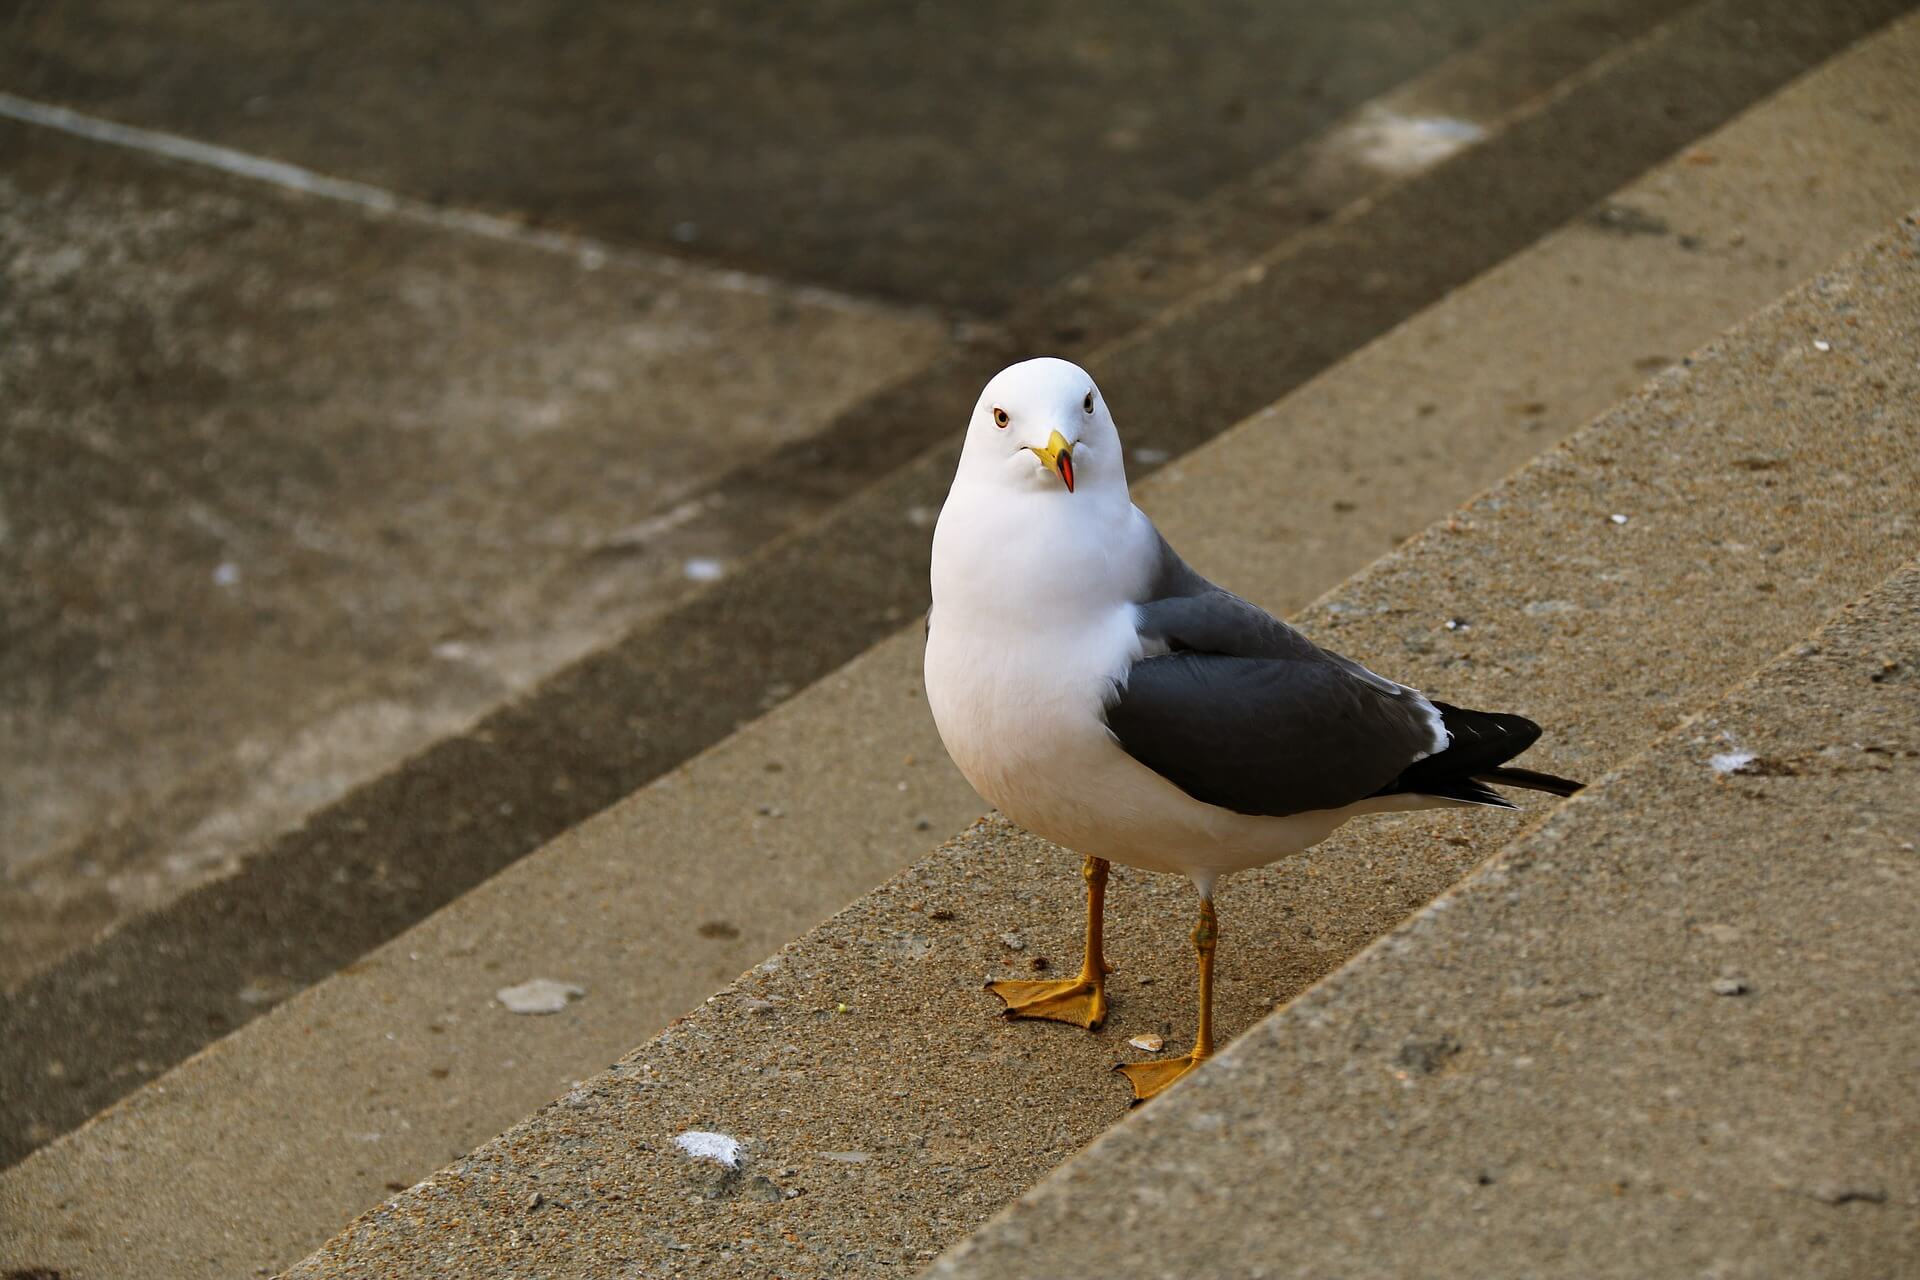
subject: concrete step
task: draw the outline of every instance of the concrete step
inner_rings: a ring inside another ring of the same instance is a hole
[[[137,1234],[142,1250],[178,1259],[217,1256],[227,1269],[288,1257],[286,1246],[378,1197],[382,1181],[407,1181],[499,1128],[925,847],[924,831],[956,827],[979,803],[947,768],[917,702],[917,629],[912,629],[684,769],[581,828],[356,967],[172,1073],[162,1085],[43,1153],[1,1184],[31,1218],[78,1194],[108,1164],[136,1182],[165,1165],[171,1190]],[[1501,455],[1538,448],[1537,414],[1508,412],[1529,382],[1556,368],[1576,417],[1598,409],[1628,380],[1648,341],[1681,352],[1779,288],[1777,259],[1810,271],[1824,246],[1874,223],[1876,207],[1919,191],[1905,139],[1920,132],[1904,108],[1875,121],[1913,36],[1876,41],[1795,87],[1709,141],[1718,164],[1679,163],[1647,177],[1611,207],[1642,205],[1672,222],[1670,235],[1625,237],[1583,220],[1357,357],[1248,428],[1239,484],[1199,485],[1180,467],[1141,487],[1143,498],[1187,546],[1203,545],[1207,510],[1227,505],[1240,548],[1212,549],[1202,563],[1280,606],[1308,597],[1366,561],[1408,511],[1440,510],[1498,475]],[[1271,511],[1326,505],[1329,473],[1303,467],[1312,441],[1327,420],[1380,423],[1382,457],[1428,430],[1447,435],[1487,468],[1479,477],[1426,480],[1408,467],[1382,475],[1394,484],[1330,523],[1359,522],[1354,537],[1303,542],[1289,557],[1270,557]],[[589,995],[552,1019],[510,1019],[489,1003],[494,989],[540,975],[580,983]],[[244,1195],[184,1155],[212,1131],[257,1157],[262,1174]],[[1822,199],[1786,201],[1815,175],[1784,141],[1813,130],[1829,138]],[[91,1264],[112,1270],[115,1225],[68,1215],[61,1227],[86,1234]],[[1737,212],[1748,253],[1702,252],[1685,243],[1724,232]],[[1453,643],[1439,612],[1410,630],[1408,644]],[[1382,385],[1396,386],[1409,409],[1376,415]],[[1329,964],[1357,940],[1333,938],[1317,956]],[[1570,273],[1591,282],[1579,306],[1565,292]],[[1235,505],[1235,493],[1265,496],[1259,507]]]
[[[442,563],[423,576],[440,586],[432,642],[400,643],[385,618],[378,637],[313,635],[306,611],[279,622],[291,649],[368,660],[331,682],[309,662],[296,681],[265,679],[258,656],[235,648],[233,631],[197,638],[208,667],[250,662],[247,698],[223,702],[178,679],[139,678],[182,665],[124,623],[112,646],[113,674],[95,698],[107,710],[144,707],[139,733],[121,731],[128,714],[50,714],[63,729],[22,720],[17,738],[39,748],[0,762],[0,794],[18,797],[0,892],[0,921],[13,943],[0,958],[0,986],[8,986],[136,910],[151,909],[242,860],[269,837],[489,706],[684,590],[687,567],[713,569],[819,514],[896,463],[891,456],[861,472],[824,448],[804,402],[785,414],[742,400],[743,424],[774,428],[674,467],[673,449],[629,450],[618,461],[650,472],[623,487],[617,528],[585,500],[522,485],[549,523],[576,526],[562,547],[543,536],[533,554],[565,557],[564,568],[541,572],[523,552],[479,560],[519,584],[509,601]],[[1545,9],[1422,76],[1055,290],[1021,300],[998,328],[967,327],[968,339],[912,374],[913,408],[951,394],[960,399],[1015,353],[1061,343],[1082,351],[1119,337],[1337,208],[1438,159],[1511,109],[1641,30],[1676,0],[1582,0]],[[46,153],[22,169],[97,207],[139,181],[155,155],[178,155],[258,181],[263,161],[0,95],[0,112],[145,153],[136,160],[29,131],[7,135]],[[581,260],[632,265],[635,255],[613,247],[397,200],[381,215],[446,231],[480,232]],[[49,224],[24,204],[11,234],[57,260],[83,254],[74,226],[99,223],[98,207]],[[383,262],[366,288],[334,302],[322,319],[357,335],[386,321]],[[579,347],[575,382],[607,381],[578,327],[542,326],[546,347]],[[705,287],[787,295],[813,306],[849,300],[693,270]],[[159,197],[192,206],[195,194],[256,203],[263,197],[243,185],[185,180]],[[871,396],[844,431],[864,441],[912,408]],[[693,331],[669,355],[690,383],[725,342]],[[260,265],[245,252],[214,262],[195,287],[218,296]],[[671,386],[624,388],[623,400],[654,404],[653,426],[688,416]],[[272,406],[294,436],[325,436],[330,416],[300,401]],[[298,186],[362,204],[384,196],[313,174],[279,176]],[[356,220],[318,213],[292,243],[329,243]],[[238,303],[180,346],[218,350],[236,339],[225,319]],[[1422,124],[1453,131],[1420,150],[1392,147],[1392,138]],[[83,386],[83,411],[101,411],[101,380],[50,379],[64,396]],[[532,818],[582,817],[627,788],[545,811]],[[540,620],[528,635],[495,634],[486,611]],[[30,319],[39,342],[62,344],[66,311]],[[484,337],[466,331],[432,353],[455,368],[476,364],[458,344]],[[294,295],[314,249],[275,266]],[[247,370],[254,396],[275,401],[272,371]],[[607,442],[577,429],[559,436],[606,455]],[[245,547],[258,579],[261,561],[299,548]],[[125,287],[153,265],[127,262],[110,278]],[[190,219],[166,248],[184,250],[202,228]],[[673,262],[641,256],[648,279],[672,274]],[[742,485],[741,458],[755,458],[764,483]],[[123,345],[100,365],[136,365],[139,353]],[[473,293],[526,288],[513,276],[471,288]],[[146,524],[183,518],[161,498]],[[316,522],[296,510],[270,526],[283,542],[289,521]],[[535,398],[527,392],[500,397],[511,415]],[[281,210],[270,196],[253,219],[273,224]],[[105,292],[87,274],[57,286]],[[571,260],[547,268],[560,281],[581,271]],[[353,581],[384,581],[361,557]],[[431,385],[431,368],[414,368],[408,386]],[[593,314],[598,326],[615,330],[627,317]],[[766,337],[742,329],[743,346],[766,347]],[[424,238],[403,230],[385,239],[402,245]],[[571,475],[568,465],[548,457],[548,472]],[[364,607],[347,611],[368,632]],[[583,609],[596,629],[581,636]]]
[[[1132,1036],[1190,1028],[1189,890],[1169,877],[1123,876],[1110,907],[1116,1009],[1102,1033],[999,1020],[980,980],[1070,952],[1077,934],[1077,876],[1064,853],[988,819],[755,968],[655,1038],[466,1158],[370,1211],[289,1274],[321,1276],[669,1273],[679,1275],[872,1274],[925,1261],[1127,1113],[1124,1090],[1107,1071]],[[1920,536],[1920,369],[1920,213],[1722,338],[1305,612],[1310,632],[1447,697],[1519,708],[1554,728],[1537,753],[1543,768],[1600,776],[1715,702],[1728,684],[1901,566]],[[1509,840],[1527,817],[1448,811],[1352,827],[1307,857],[1232,881],[1223,895],[1221,1022],[1233,1034],[1400,923]],[[1248,562],[1207,566],[1258,585],[1265,537],[1217,499],[1241,486],[1258,493],[1285,440],[1278,417],[1250,422],[1181,465],[1186,485],[1156,485],[1151,505],[1177,543],[1195,526],[1239,525]],[[741,1143],[742,1167],[731,1171],[683,1150],[676,1138],[689,1130],[716,1131]],[[98,1161],[83,1176],[96,1195],[127,1171]],[[1563,879],[1541,880],[1554,905],[1575,911]],[[158,1122],[171,1101],[145,1094],[134,1105]],[[1520,998],[1475,988],[1474,999]]]
[[[1910,1092],[1920,1033],[1910,1007],[1920,984],[1920,856],[1920,560],[1915,561],[1665,739],[1521,837],[1410,921],[1243,1037],[1212,1066],[1075,1157],[932,1267],[939,1280],[1077,1275],[1900,1276],[1913,1267],[1920,1200],[1920,1132]],[[1912,341],[1912,266],[1869,261],[1832,285],[1901,296]],[[1854,382],[1840,411],[1867,417],[1916,390],[1910,363],[1883,390]],[[1835,404],[1822,401],[1801,428],[1822,433]],[[1829,309],[1828,321],[1874,320]]]
[[[941,317],[635,255],[481,234],[354,207],[11,119],[0,119],[10,286],[0,304],[5,431],[0,431],[0,607],[8,621],[0,675],[8,690],[0,776],[5,881],[0,986],[11,986],[104,928],[222,876],[262,842],[686,595],[688,557],[725,557],[735,539],[711,534],[704,548],[661,540],[742,457],[800,440],[949,346]]]
[[[925,537],[899,537],[902,520],[938,498],[944,461],[910,465],[811,532],[771,550],[720,589],[671,610],[471,728],[457,733],[242,855],[232,874],[112,933],[3,997],[19,1078],[38,1081],[59,1062],[61,1085],[10,1098],[0,1145],[15,1153],[80,1119],[213,1037],[361,954],[530,849],[660,773],[863,648],[922,607]],[[1275,256],[1231,285],[1263,309],[1292,296],[1296,322],[1271,333],[1244,335],[1245,375],[1172,400],[1163,394],[1234,313],[1231,305],[1127,350],[1128,368],[1164,367],[1168,386],[1134,388],[1156,441],[1147,457],[1179,451],[1256,408],[1608,189],[1607,174],[1636,170],[1873,19],[1870,5],[1756,31],[1713,9],[1583,80],[1580,92],[1529,111],[1442,166],[1451,176],[1434,188],[1405,184],[1334,229],[1321,228],[1304,254]],[[744,466],[637,538],[640,556],[678,568],[681,556],[741,552],[848,492],[892,462],[952,433],[927,404],[965,403],[1010,348],[988,341],[844,413],[825,434]],[[1090,343],[1154,302],[1162,275],[1211,279],[1193,258],[1240,261],[1265,228],[1298,226],[1329,201],[1367,193],[1391,175],[1337,164],[1331,145],[1256,178],[1258,198],[1227,196],[1172,241],[1153,239],[1100,275],[1102,306],[1091,308],[1074,286],[1018,310],[1016,333],[1060,334],[1063,317],[1088,312]],[[1348,140],[1369,138],[1367,121],[1512,102],[1488,86],[1531,95],[1531,63],[1564,68],[1588,36],[1601,50],[1642,26],[1657,9],[1647,0],[1588,1],[1554,11],[1342,128]],[[1408,228],[1433,228],[1432,200],[1476,199],[1497,190],[1510,216],[1452,227],[1460,241],[1444,256]],[[1399,288],[1353,303],[1340,282],[1379,268],[1387,244],[1400,245]],[[824,565],[841,607],[825,618],[814,606]],[[530,775],[527,758],[549,761],[552,774]],[[1184,245],[1178,270],[1158,271]]]
[[[1540,6],[1540,0],[1364,0],[1331,7],[1302,0],[1236,9],[1201,3],[1138,13],[1082,3],[1052,10],[1001,0],[955,8],[836,5],[796,10],[723,0],[699,10],[638,8],[611,0],[532,0],[486,14],[353,0],[310,9],[215,14],[153,0],[63,0],[0,21],[0,83],[22,94],[449,203],[871,294],[989,314],[1124,244],[1178,208],[1325,128],[1342,114]]]

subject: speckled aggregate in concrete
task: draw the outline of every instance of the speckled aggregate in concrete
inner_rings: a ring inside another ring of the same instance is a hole
[[[49,0],[0,19],[0,81],[15,92],[300,163],[436,201],[513,213],[539,222],[899,298],[991,312],[1081,266],[1366,100],[1540,4],[1543,0],[1364,0],[1223,7],[1197,0],[1133,11],[1082,0],[1043,8],[1002,0],[951,7],[846,3],[798,8],[722,0],[694,9],[592,0],[527,0],[493,11],[345,0],[311,9],[125,0]]]
[[[1905,0],[1856,0],[1813,8],[1784,0],[1714,0],[1620,47],[1658,15],[1653,0],[1574,0],[1340,125],[1335,133],[1006,318],[1006,331],[974,329],[955,355],[860,402],[821,433],[753,457],[640,540],[661,557],[752,549],[811,514],[834,508],[817,528],[764,549],[717,589],[699,592],[463,732],[454,733],[247,854],[235,872],[112,931],[4,997],[22,1104],[0,1132],[0,1151],[20,1151],[388,939],[516,858],[721,738],[745,719],[849,659],[923,607],[926,540],[916,521],[939,498],[951,463],[927,404],[966,404],[997,363],[1047,347],[1085,353],[1114,398],[1129,404],[1129,441],[1142,468],[1210,438],[1579,211],[1630,176],[1899,10]],[[1302,573],[1306,589],[1270,599],[1293,606],[1545,442],[1542,418],[1515,418],[1510,396],[1470,428],[1525,441],[1517,451],[1459,449],[1458,490],[1425,482],[1410,500],[1375,489],[1364,502],[1336,498],[1333,512],[1392,511],[1391,525],[1347,518],[1325,548],[1339,566]],[[1518,102],[1483,142],[1387,187],[1335,163],[1341,155],[1370,167],[1385,114],[1458,110],[1485,122]],[[1771,290],[1825,260],[1833,227],[1796,216],[1817,205],[1797,198],[1786,224],[1760,227],[1776,246],[1719,263]],[[1231,287],[1138,341],[1096,349],[1155,302],[1226,273]],[[1843,223],[1886,170],[1872,163],[1859,184],[1823,185]],[[1758,300],[1727,288],[1728,308],[1678,336],[1680,349],[1702,340]],[[1279,250],[1264,240],[1316,222],[1318,211],[1370,190],[1376,193]],[[859,491],[899,456],[874,440],[929,450],[871,490]],[[1543,97],[1535,77],[1614,50]],[[1326,457],[1340,484],[1372,471],[1372,457]],[[1609,385],[1624,387],[1660,355],[1634,350]],[[621,537],[614,559],[627,568],[649,558]],[[85,916],[55,921],[51,935],[75,937]],[[1696,289],[1710,273],[1672,271],[1676,285]],[[1666,253],[1692,236],[1639,237]],[[1557,427],[1585,416],[1556,401]],[[38,1087],[56,1063],[66,1073],[54,1088]],[[823,617],[815,603],[825,593],[842,606]],[[1206,363],[1232,376],[1192,376]],[[1302,473],[1300,490],[1329,479]],[[1822,183],[1856,162],[1843,157]]]
[[[171,1072],[163,1099],[145,1094],[38,1156],[13,1186],[38,1185],[32,1210],[76,1234],[61,1246],[98,1269],[215,1256],[238,1269],[297,1254],[396,1180],[409,1181],[482,1140],[644,1035],[977,812],[978,801],[947,764],[917,695],[917,627],[807,691],[671,779],[618,805],[270,1018]],[[1609,202],[1670,225],[1627,237],[1584,220],[1517,258],[1241,429],[1230,452],[1168,469],[1142,487],[1142,499],[1189,553],[1275,607],[1293,607],[1365,562],[1409,515],[1465,496],[1509,450],[1516,457],[1645,375],[1637,360],[1648,350],[1680,351],[1775,292],[1785,263],[1803,273],[1899,196],[1919,194],[1920,115],[1899,96],[1901,60],[1920,34],[1910,23],[1815,74],[1703,143],[1719,163],[1666,165]],[[1374,456],[1417,451],[1430,435],[1456,442],[1447,464],[1417,452],[1423,470],[1371,473],[1363,461],[1302,449],[1328,420],[1375,435]],[[587,985],[588,998],[551,1019],[510,1019],[489,1006],[494,988],[540,971]],[[1782,141],[1812,129],[1825,139],[1818,198],[1806,192],[1804,164]],[[207,1133],[248,1156],[260,1177],[234,1187]],[[54,1201],[84,1190],[85,1203],[123,1207],[53,1217]],[[1315,973],[1371,935],[1361,930],[1330,940]],[[1176,982],[1184,953],[1179,922],[1165,936]],[[1546,384],[1553,388],[1550,411],[1515,411]],[[1431,620],[1402,643],[1433,643]],[[335,1086],[316,1092],[302,1082],[323,1072]],[[1563,281],[1587,279],[1570,306]],[[1723,246],[1738,229],[1742,253]]]
[[[923,1261],[1124,1114],[1124,1089],[1107,1070],[1135,1033],[1184,1034],[1190,1026],[1186,890],[1170,880],[1123,874],[1111,904],[1116,1007],[1103,1033],[998,1021],[980,980],[1072,955],[1078,883],[1062,853],[986,821],[783,950],[654,1040],[472,1155],[367,1214],[293,1272],[298,1275],[870,1274]],[[1908,219],[1429,532],[1322,600],[1303,620],[1321,639],[1446,698],[1525,711],[1551,726],[1533,764],[1594,775],[1620,762],[1899,565],[1919,532],[1913,496],[1920,484],[1920,221]],[[1430,901],[1514,833],[1523,817],[1453,812],[1352,827],[1310,856],[1230,882],[1222,896],[1221,1023],[1231,1035]],[[747,1143],[747,1165],[731,1175],[682,1155],[673,1139],[688,1128],[720,1130]],[[1193,461],[1226,468],[1239,434]]]
[[[1913,1105],[1913,1068],[1920,1059],[1920,949],[1920,561],[1914,562],[1714,706],[1523,836],[1427,910],[1245,1037],[1212,1066],[1077,1157],[931,1269],[942,1280],[1082,1275],[1303,1277],[1327,1275],[1901,1277],[1920,1264],[1920,1113]]]
[[[774,287],[748,292],[712,272],[649,270],[621,257],[594,263],[384,217],[9,121],[0,124],[0,248],[8,262],[0,351],[0,601],[9,639],[0,649],[0,860],[11,941],[0,966],[7,987],[54,957],[74,927],[100,928],[225,873],[237,855],[664,606],[688,588],[683,560],[660,555],[658,534],[687,517],[675,509],[738,461],[796,439],[943,348],[945,326],[933,316]]]

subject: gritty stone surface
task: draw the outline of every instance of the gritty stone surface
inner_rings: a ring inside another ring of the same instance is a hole
[[[9,937],[0,982],[12,986],[76,938],[233,870],[242,852],[661,608],[684,590],[679,559],[657,547],[689,498],[747,455],[791,441],[940,349],[942,328],[928,315],[726,287],[695,272],[659,273],[616,261],[594,269],[561,255],[413,226],[7,122],[0,124],[0,260],[7,262],[0,344],[0,655],[0,804]]]
[[[1891,1277],[1908,1274],[1920,1252],[1920,1122],[1910,1089],[1920,1038],[1911,1003],[1920,987],[1920,852],[1920,562],[1914,562],[1717,704],[1547,819],[1371,950],[1250,1032],[1214,1063],[1064,1167],[931,1268],[940,1280],[1064,1275],[1337,1275]],[[1718,776],[1701,759],[1729,735],[1780,763],[1764,778]],[[1756,986],[1718,978],[1704,999],[1705,975],[1731,966],[1758,976]],[[1452,1048],[1439,1062],[1408,1051],[1439,1033]]]
[[[926,830],[954,831],[978,811],[978,801],[948,765],[919,701],[917,626],[804,692],[675,775],[612,808],[291,1005],[288,1014],[237,1034],[169,1075],[164,1108],[132,1102],[42,1156],[35,1175],[51,1186],[88,1185],[93,1203],[125,1202],[167,1168],[180,1200],[156,1202],[139,1258],[202,1256],[217,1247],[236,1269],[285,1261],[382,1195],[385,1181],[412,1181],[523,1115],[561,1085],[594,1070],[840,904],[926,849]],[[1727,163],[1686,167],[1690,182],[1673,187],[1659,171],[1624,194],[1687,227],[1712,227],[1725,210],[1742,210],[1755,260],[1718,259],[1720,274],[1693,273],[1673,236],[1607,237],[1577,225],[1477,283],[1242,430],[1218,464],[1161,473],[1140,496],[1183,547],[1206,545],[1210,570],[1237,584],[1257,579],[1262,602],[1292,608],[1367,561],[1411,511],[1462,499],[1498,471],[1464,472],[1449,481],[1425,454],[1422,471],[1372,472],[1379,487],[1280,558],[1267,553],[1276,511],[1310,510],[1356,466],[1310,446],[1327,419],[1381,429],[1382,455],[1410,446],[1393,433],[1427,424],[1484,468],[1536,436],[1527,417],[1505,414],[1517,380],[1553,374],[1557,402],[1574,422],[1603,406],[1648,340],[1682,352],[1772,293],[1779,256],[1809,270],[1911,183],[1902,112],[1881,121],[1876,86],[1899,86],[1900,52],[1869,45],[1708,141]],[[593,987],[594,998],[551,1020],[476,1017],[504,974],[522,973],[532,957]],[[270,1135],[252,1140],[258,1176],[243,1189],[230,1186],[216,1160],[190,1157],[210,1126],[245,1134],[249,1115],[276,1115]],[[1767,162],[1783,159],[1777,140],[1811,117],[1837,161],[1813,197]],[[1015,919],[1006,930],[1030,945],[1004,957],[1003,975],[1040,957],[1059,969],[1073,960],[1071,930]],[[1616,277],[1635,308],[1561,306],[1554,284],[1570,274]],[[1438,609],[1393,636],[1383,653],[1438,653],[1459,632]],[[1532,627],[1593,625],[1569,594],[1544,594],[1520,609]],[[299,1082],[351,1061],[356,1086],[315,1096]],[[1184,993],[1184,920],[1165,933],[1170,983]],[[876,507],[863,547],[881,546],[903,517]],[[1383,383],[1436,409],[1425,417],[1380,402]],[[911,931],[899,944],[903,961],[932,955],[934,935]],[[1187,1034],[1179,996],[1169,998],[1167,1043]],[[748,995],[743,1011],[771,1018],[785,1002]],[[1821,104],[1867,102],[1852,119]],[[101,1243],[86,1256],[99,1268],[113,1257]]]
[[[54,0],[0,19],[0,84],[15,92],[268,155],[420,196],[900,298],[990,312],[1094,259],[1285,148],[1319,132],[1346,111],[1540,4],[1540,0],[1390,0],[1221,6],[1194,0],[1137,11],[1084,0],[1042,8],[1012,0],[913,6],[836,1],[798,8],[725,0],[696,8],[530,0],[487,13],[352,0],[300,12],[227,1],[186,7],[147,0]]]
[[[389,938],[486,876],[715,741],[750,716],[845,661],[924,607],[925,541],[924,530],[950,472],[945,421],[928,404],[966,404],[999,362],[1050,347],[1073,353],[1118,334],[1161,298],[1160,282],[1232,278],[1250,321],[1217,299],[1089,361],[1115,398],[1125,399],[1136,476],[1264,405],[1524,244],[1900,7],[1889,0],[1818,6],[1724,0],[1697,7],[1502,123],[1488,141],[1384,192],[1373,167],[1340,161],[1338,144],[1311,147],[1008,318],[1011,333],[967,343],[965,352],[860,403],[822,433],[747,462],[643,531],[668,565],[721,542],[742,553],[854,492],[817,530],[768,548],[704,591],[463,732],[455,733],[252,852],[233,874],[112,932],[4,998],[12,1045],[30,1082],[53,1060],[85,1063],[59,1091],[27,1088],[0,1148],[16,1152],[61,1131],[206,1042]],[[1525,60],[1565,69],[1614,47],[1660,15],[1651,0],[1578,0],[1390,99],[1394,113],[1467,112],[1491,119],[1542,86]],[[1280,560],[1312,566],[1269,604],[1290,609],[1545,442],[1537,431],[1526,449],[1441,452],[1465,488],[1335,498],[1333,513],[1393,516],[1337,521],[1322,563],[1305,547]],[[1777,239],[1773,258],[1727,263],[1744,276],[1763,266],[1782,284],[1819,264],[1832,236],[1858,233],[1811,220]],[[112,914],[110,901],[71,896],[58,919],[30,894],[17,920],[60,940],[82,936]],[[1330,203],[1379,192],[1294,246],[1273,250],[1265,234],[1316,224]],[[1369,453],[1319,453],[1341,488],[1379,473]],[[894,457],[875,438],[929,451],[882,485],[859,493]],[[1702,341],[1758,297],[1672,336],[1678,350]],[[1503,401],[1472,429],[1532,427]],[[1315,508],[1327,479],[1301,475],[1299,511]],[[1561,327],[1566,308],[1525,336],[1535,344]],[[1226,356],[1232,376],[1190,376]],[[824,591],[841,606],[825,617],[814,605]],[[1404,431],[1425,425],[1388,415]]]
[[[595,1275],[624,1266],[713,1275],[864,1274],[923,1261],[1123,1115],[1125,1094],[1108,1072],[1126,1037],[1190,1029],[1189,890],[1172,878],[1119,874],[1110,903],[1115,1015],[1102,1032],[998,1021],[979,982],[1015,963],[998,936],[1014,928],[1070,948],[1078,905],[1071,859],[993,819],[985,821],[793,943],[665,1032],[514,1129],[353,1224],[292,1274]],[[1920,483],[1920,254],[1920,219],[1909,218],[1840,268],[1808,284],[1316,605],[1302,621],[1327,642],[1451,699],[1524,711],[1554,728],[1529,761],[1559,772],[1599,776],[1819,621],[1822,614],[1896,570],[1918,531],[1911,495]],[[1305,858],[1230,881],[1221,894],[1220,1024],[1229,1036],[1302,990],[1445,890],[1512,834],[1521,817],[1448,811],[1352,827]],[[786,1174],[780,1201],[672,1194],[672,1136],[692,1126],[752,1138]],[[1444,1021],[1393,1040],[1391,1058],[1411,1078],[1450,1079],[1474,1052],[1473,1028]],[[1847,330],[1847,358],[1812,375],[1795,354],[1807,332]],[[568,1212],[544,1231],[524,1232],[509,1208],[536,1187]],[[1533,598],[1581,600],[1580,620],[1524,613]],[[1408,627],[1431,629],[1433,649],[1385,663]],[[817,1161],[829,1149],[873,1152],[869,1164],[829,1170]],[[1695,985],[1686,999],[1715,1009],[1763,1008],[1763,1000],[1718,1001]],[[1230,468],[1238,432],[1192,462]],[[1617,954],[1643,984],[1659,977],[1626,947]],[[1624,506],[1638,516],[1630,533],[1604,518]],[[1814,1190],[1847,1197],[1844,1169]],[[1780,979],[1756,969],[1762,993]],[[1472,620],[1448,633],[1443,616]]]

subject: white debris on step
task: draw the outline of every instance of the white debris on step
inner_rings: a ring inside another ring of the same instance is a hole
[[[1629,517],[1624,514],[1618,513],[1614,513],[1609,516],[1609,521],[1615,525],[1624,525],[1628,523]]]
[[[676,1136],[675,1143],[686,1154],[692,1158],[710,1160],[730,1169],[739,1169],[743,1162],[740,1142],[727,1134],[711,1131],[689,1130]]]
[[[1127,1043],[1132,1047],[1147,1052],[1159,1052],[1164,1046],[1164,1039],[1157,1035],[1144,1034],[1130,1038]]]
[[[1333,147],[1355,153],[1362,162],[1389,173],[1406,174],[1424,169],[1486,136],[1484,128],[1473,121],[1442,115],[1407,115],[1374,105],[1362,111],[1356,120],[1335,132]]]
[[[1738,772],[1758,758],[1751,752],[1735,750],[1713,755],[1709,760],[1709,764],[1715,773],[1724,775]]]
[[[551,1014],[564,1009],[570,1002],[586,994],[584,987],[545,978],[537,978],[517,985],[498,989],[495,999],[509,1011],[516,1014]]]

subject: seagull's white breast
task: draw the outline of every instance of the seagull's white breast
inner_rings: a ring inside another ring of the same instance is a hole
[[[925,659],[926,693],[943,742],[962,773],[983,797],[1024,828],[1071,849],[1146,869],[1183,872],[1208,885],[1220,873],[1257,866],[1316,844],[1351,815],[1341,810],[1276,818],[1245,815],[1200,802],[1128,755],[1105,725],[1104,710],[1141,651],[1134,603],[1154,562],[1157,534],[1130,502],[1119,512],[1075,511],[1073,524],[1048,522],[1066,504],[1033,505],[1031,537],[1009,547],[1003,505],[974,510],[958,489],[943,512],[934,550],[934,604]]]

